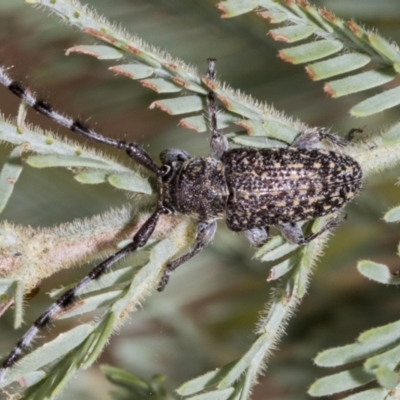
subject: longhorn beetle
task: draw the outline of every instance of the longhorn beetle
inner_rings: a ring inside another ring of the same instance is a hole
[[[320,231],[305,237],[297,222],[307,221],[338,211],[357,194],[362,184],[362,170],[354,159],[338,151],[325,149],[321,142],[328,139],[337,149],[345,144],[344,140],[323,130],[310,130],[300,135],[289,147],[259,149],[249,148],[229,149],[227,139],[218,131],[216,99],[214,91],[208,90],[207,101],[211,132],[211,156],[194,158],[181,149],[167,149],[160,153],[161,168],[154,162],[144,149],[137,144],[105,137],[93,131],[78,120],[74,120],[57,112],[45,101],[39,99],[22,85],[8,77],[5,68],[0,67],[0,82],[40,113],[86,138],[123,150],[132,158],[157,176],[158,186],[158,200],[156,209],[136,233],[130,243],[95,267],[74,287],[66,292],[40,316],[18,342],[3,363],[0,372],[0,383],[9,368],[13,366],[32,342],[36,335],[54,319],[56,314],[70,306],[89,283],[100,278],[119,260],[146,244],[153,232],[161,214],[181,213],[198,221],[194,246],[188,253],[168,263],[158,286],[159,292],[164,289],[173,271],[202,250],[212,239],[216,231],[218,219],[224,219],[228,228],[234,231],[244,231],[252,246],[259,246],[267,241],[269,226],[276,226],[286,240],[301,245],[309,242],[321,234],[337,226],[343,218],[339,216],[333,217]],[[211,81],[215,80],[215,59],[209,59],[207,77]]]

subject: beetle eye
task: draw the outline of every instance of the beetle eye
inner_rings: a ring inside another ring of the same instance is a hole
[[[174,211],[173,210],[168,204],[164,203],[163,204],[163,208],[164,208],[163,212],[165,215],[169,215],[173,214]]]
[[[165,164],[160,168],[159,172],[160,170],[160,176],[165,177],[171,170],[171,166],[166,164]]]

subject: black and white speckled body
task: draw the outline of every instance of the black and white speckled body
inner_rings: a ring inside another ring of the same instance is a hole
[[[351,200],[361,187],[362,179],[362,172],[360,167],[354,159],[341,153],[319,149],[304,149],[293,147],[258,150],[248,149],[237,149],[227,152],[221,160],[225,165],[225,175],[230,194],[227,203],[225,216],[227,225],[231,230],[240,231],[272,225],[282,225],[312,219],[329,214],[338,210]]]
[[[321,149],[308,149],[293,147],[283,148],[259,149],[244,148],[229,150],[218,160],[211,157],[190,159],[183,162],[171,175],[163,179],[163,201],[176,211],[190,216],[204,222],[211,222],[217,219],[225,219],[228,228],[234,231],[242,231],[274,225],[284,225],[309,220],[332,213],[340,209],[356,195],[362,185],[362,172],[358,162],[343,153]]]

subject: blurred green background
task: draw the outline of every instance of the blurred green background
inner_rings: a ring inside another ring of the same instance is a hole
[[[176,273],[165,292],[152,296],[111,341],[100,361],[122,367],[145,378],[157,373],[166,374],[170,388],[206,371],[223,365],[242,355],[254,339],[253,332],[256,321],[270,295],[270,286],[265,282],[269,266],[252,260],[252,251],[242,235],[234,234],[221,225],[211,246]],[[356,260],[369,258],[398,269],[400,259],[395,255],[400,233],[397,226],[385,224],[381,219],[384,211],[398,203],[400,189],[395,184],[400,169],[369,179],[361,195],[347,208],[349,218],[336,232],[320,262],[310,286],[308,295],[289,325],[285,336],[254,392],[253,399],[284,400],[310,398],[304,393],[314,379],[330,372],[314,367],[312,360],[319,350],[352,342],[363,330],[398,319],[400,306],[397,289],[369,282],[356,272]],[[399,119],[399,107],[366,119],[356,120],[348,115],[348,109],[366,96],[362,93],[334,100],[323,94],[322,83],[312,83],[301,66],[290,65],[277,58],[277,50],[285,45],[274,42],[266,33],[271,26],[253,13],[230,19],[221,19],[214,0],[90,0],[89,4],[99,12],[142,38],[204,71],[207,57],[217,57],[218,78],[312,126],[324,126],[342,134],[355,127],[373,128]],[[93,39],[64,24],[56,17],[16,0],[0,0],[0,64],[14,67],[10,73],[46,98],[58,109],[88,120],[92,127],[111,137],[125,137],[140,143],[155,157],[166,147],[180,147],[198,156],[208,153],[208,137],[177,126],[179,119],[148,108],[151,102],[163,97],[126,78],[115,76],[106,68],[114,64],[75,54],[65,57],[64,51],[75,44],[95,44]],[[19,224],[45,227],[79,218],[92,216],[129,201],[124,193],[105,185],[92,186],[79,184],[64,169],[38,170],[26,166],[2,218]],[[345,19],[355,19],[377,29],[385,37],[400,43],[400,2],[396,0],[326,0],[313,3],[325,7]],[[108,391],[111,386],[101,374],[98,365],[73,380],[61,399],[110,399]],[[11,316],[7,314],[0,323],[0,353],[10,350],[18,337],[12,329]],[[41,294],[53,287],[78,279],[85,270],[63,272],[43,283]],[[0,86],[0,111],[6,115],[16,115],[19,100]],[[42,294],[26,304],[26,322],[31,323],[49,302]],[[29,121],[67,136],[74,135],[30,110]],[[0,149],[1,159],[12,149],[4,144]],[[73,324],[74,320],[63,322],[63,328]]]

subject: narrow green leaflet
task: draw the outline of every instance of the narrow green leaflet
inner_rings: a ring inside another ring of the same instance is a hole
[[[396,206],[398,207],[395,207],[386,212],[383,218],[386,222],[393,223],[391,222],[396,222],[400,221],[400,206]]]
[[[249,349],[238,361],[234,363],[224,377],[219,381],[218,388],[221,389],[230,388],[239,378],[246,370],[251,364],[257,365],[263,358],[265,354],[265,351],[269,344],[269,331],[259,336]]]
[[[384,92],[371,97],[359,103],[353,107],[350,111],[351,114],[358,117],[363,117],[377,113],[385,110],[391,108],[400,104],[400,86],[392,89],[387,90]]]
[[[146,79],[139,81],[142,85],[151,89],[158,93],[171,93],[178,92],[182,91],[182,87],[172,82],[165,79],[159,78],[154,78],[152,79]]]
[[[385,352],[372,357],[367,360],[364,364],[365,368],[372,371],[376,370],[382,366],[389,368],[390,370],[394,370],[397,365],[398,365],[400,357],[400,346],[397,346]]]
[[[381,365],[376,372],[376,376],[379,384],[384,388],[388,390],[392,390],[395,389],[395,388],[398,383],[398,373],[388,368],[386,365]]]
[[[101,290],[105,288],[112,288],[116,285],[123,283],[130,282],[135,274],[141,266],[145,264],[147,261],[144,257],[135,257],[130,260],[132,265],[125,267],[121,268],[117,268],[113,270],[108,273],[103,277],[101,279],[90,282],[87,287],[84,288],[81,293],[82,295],[93,292]],[[66,291],[71,288],[75,286],[75,283],[71,284],[62,288],[51,291],[49,296],[54,299],[58,298],[60,296]]]
[[[356,388],[375,380],[375,374],[366,372],[363,367],[358,367],[322,378],[313,383],[307,393],[313,397],[326,396]]]
[[[255,9],[258,5],[258,0],[245,0],[247,1],[239,0],[227,0],[218,4],[218,8],[223,12],[223,17],[226,18],[237,16],[246,13]]]
[[[400,138],[400,123],[398,122],[393,125],[383,134],[382,139],[384,143],[393,144],[399,142]],[[392,221],[388,221],[386,222],[390,222]]]
[[[29,387],[34,385],[42,380],[46,377],[46,373],[43,371],[34,371],[36,372],[32,372],[25,375],[19,380],[22,382],[23,382],[23,386],[29,388]]]
[[[105,346],[108,342],[112,333],[115,329],[115,325],[117,320],[118,315],[114,312],[110,310],[98,325],[91,336],[90,340],[91,342],[90,351],[85,352],[84,357],[85,358],[84,362],[79,368],[85,369],[91,366],[97,359],[99,357]]]
[[[69,166],[82,165],[89,166],[94,165],[99,168],[104,169],[108,168],[110,171],[130,172],[130,169],[106,156],[102,156],[96,153],[96,151],[83,148],[77,143],[70,142],[66,139],[61,139],[49,134],[46,134],[38,129],[24,128],[23,132],[19,132],[14,123],[8,121],[0,115],[0,140],[16,145],[24,145],[29,152],[37,153],[37,159],[32,155],[30,160],[33,165],[37,164],[40,167],[45,167],[54,163],[59,166]]]
[[[122,289],[118,290],[114,290],[103,293],[97,295],[93,295],[87,298],[81,297],[79,299],[79,307],[73,307],[60,315],[57,319],[65,319],[69,318],[86,313],[94,311],[99,309],[104,308],[112,304],[120,297],[122,293]]]
[[[187,398],[187,400],[227,400],[231,399],[231,395],[233,394],[234,390],[234,388],[227,388],[227,389],[211,391],[206,393],[194,396]]]
[[[360,273],[370,279],[380,283],[387,284],[392,284],[396,285],[400,284],[400,277],[391,273],[389,269],[386,265],[377,263],[367,260],[363,260],[358,263],[357,268]]]
[[[217,381],[220,376],[222,371],[220,369],[216,369],[203,375],[193,379],[185,383],[177,389],[177,393],[182,396],[186,396],[203,391]]]
[[[342,399],[343,400],[381,400],[385,399],[389,400],[390,399],[385,396],[388,394],[386,389],[381,388],[373,388],[375,389],[371,389],[355,394],[353,394],[349,396]]]
[[[0,280],[0,317],[12,304],[14,311],[14,330],[20,327],[22,322],[23,306],[24,301],[23,282],[18,279],[9,279],[5,278]],[[1,233],[0,238],[1,240]]]
[[[260,260],[265,261],[273,261],[278,259],[288,254],[293,251],[300,246],[287,242],[272,250],[267,252],[262,256],[261,255]]]
[[[309,37],[314,33],[315,29],[312,25],[293,25],[291,26],[287,26],[280,28],[274,29],[269,31],[269,33],[274,39],[274,40],[287,42],[290,43],[296,42],[305,39]]]
[[[41,154],[37,155],[32,155],[27,157],[26,162],[33,167],[38,168],[59,167],[63,167],[70,168],[75,167],[82,168],[82,167],[103,169],[109,169],[109,165],[99,160],[95,160],[79,156],[75,156],[52,154]]]
[[[132,395],[140,396],[151,395],[152,389],[148,382],[130,373],[118,368],[109,365],[101,364],[101,369],[109,381],[117,385],[125,388],[130,391]]]
[[[194,116],[190,117],[184,118],[180,120],[179,124],[185,128],[194,130],[198,132],[203,132],[207,131],[208,127],[206,119],[202,116]]]
[[[392,68],[386,68],[384,69],[367,71],[342,79],[329,82],[325,85],[324,90],[333,97],[339,97],[373,88],[389,82],[396,78],[397,75]]]
[[[151,194],[152,190],[151,186],[147,179],[146,179],[139,174],[134,172],[129,173],[124,173],[112,174],[107,177],[108,182],[119,189],[146,194]]]
[[[290,257],[282,262],[276,265],[272,268],[271,269],[267,279],[267,281],[271,281],[276,280],[280,278],[287,273],[292,270],[295,265],[293,261]]]
[[[380,36],[374,33],[372,33],[368,35],[368,37],[369,41],[374,48],[380,53],[384,55],[389,60],[393,62],[399,63],[400,61],[400,53],[398,49],[386,40]]]
[[[389,334],[382,333],[382,328],[375,328],[374,330],[368,331],[374,334],[374,340],[364,341],[362,334],[355,343],[331,349],[326,350],[318,354],[314,361],[318,366],[327,367],[333,367],[343,365],[367,358],[381,352],[398,341],[400,338],[400,332],[395,330],[399,328],[399,322],[385,326],[385,329],[389,330]]]
[[[338,56],[330,58],[327,60],[322,61],[311,64],[306,67],[306,71],[312,80],[316,81],[353,71],[362,67],[366,65],[370,62],[371,58],[367,55],[360,53],[349,53]]]
[[[158,107],[169,114],[173,115],[186,114],[184,113],[197,112],[203,110],[204,106],[202,98],[199,96],[187,96],[183,97],[173,98],[169,99],[156,101],[151,104],[150,108]]]
[[[12,150],[3,167],[0,173],[0,213],[3,211],[12,193],[16,183],[22,171],[21,155],[26,146],[22,144]]]
[[[261,257],[268,252],[277,248],[285,243],[284,239],[280,235],[276,235],[276,236],[271,237],[267,242],[256,251],[255,255],[256,259]]]
[[[204,116],[200,115],[196,115],[198,116],[189,117],[181,119],[179,124],[184,127],[190,129],[194,130],[198,132],[204,132],[208,130],[208,125],[209,123]],[[235,123],[239,123],[237,122],[241,119],[235,115],[231,113],[225,112],[219,112],[217,116],[217,122],[219,129],[222,129],[230,126]]]
[[[265,136],[249,136],[246,134],[241,134],[237,133],[232,137],[231,141],[240,145],[248,147],[263,148],[282,147],[286,147],[287,145],[281,141],[269,138]]]
[[[236,124],[246,129],[248,135],[252,137],[265,137],[278,139],[283,145],[286,143],[288,144],[293,142],[294,138],[300,134],[300,130],[294,128],[288,125],[276,120],[254,121],[256,120],[241,120],[236,122]]]
[[[64,355],[69,351],[73,349],[83,342],[93,330],[93,326],[86,324],[81,325],[61,334],[55,339],[47,343],[23,357],[13,369],[9,371],[1,385],[3,387],[16,380],[27,373],[37,370],[60,357]]]
[[[139,64],[126,64],[122,65],[117,65],[108,68],[117,74],[126,76],[129,78],[137,80],[138,79],[148,78],[150,76],[154,74],[154,68],[145,65]]]
[[[337,40],[321,40],[309,43],[285,49],[279,51],[279,55],[282,59],[291,63],[296,64],[304,63],[317,60],[339,52],[343,47],[343,43]]]
[[[301,133],[301,131],[288,124],[284,124],[280,121],[270,119],[272,120],[267,120],[262,122],[263,128],[265,129],[266,135],[288,143],[292,143],[295,138]]]
[[[100,60],[110,60],[119,59],[123,57],[123,53],[119,50],[113,47],[104,45],[79,45],[68,49],[66,52],[66,56],[73,52],[78,53],[89,55],[94,57]]]
[[[86,184],[98,184],[103,183],[107,181],[107,171],[102,170],[98,169],[86,168],[81,172],[76,174],[74,177],[78,182]]]

